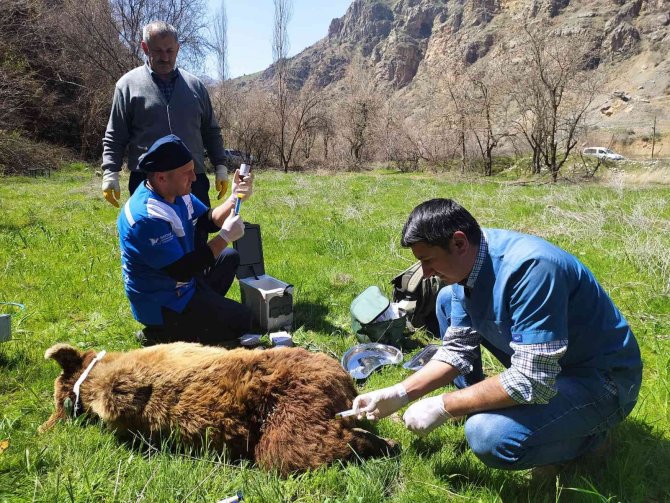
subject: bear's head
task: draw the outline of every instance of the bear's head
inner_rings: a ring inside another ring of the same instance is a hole
[[[39,427],[39,431],[42,432],[46,431],[53,427],[57,421],[61,420],[73,415],[74,408],[76,399],[74,391],[74,385],[81,375],[96,356],[96,352],[92,350],[85,351],[81,351],[67,344],[60,343],[50,347],[45,353],[45,359],[54,359],[61,366],[62,371],[55,381],[55,389],[54,393],[55,405],[55,411],[47,421]],[[80,401],[81,410],[83,406]]]

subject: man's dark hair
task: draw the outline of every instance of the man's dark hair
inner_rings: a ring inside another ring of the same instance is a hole
[[[451,199],[438,198],[429,200],[415,207],[412,211],[403,227],[401,245],[405,247],[409,247],[417,243],[422,242],[432,246],[439,246],[447,250],[449,249],[449,242],[456,231],[462,231],[467,237],[470,243],[479,246],[482,231],[477,221],[467,210]]]

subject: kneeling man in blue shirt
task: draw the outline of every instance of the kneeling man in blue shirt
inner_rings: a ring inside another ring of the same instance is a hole
[[[436,308],[444,343],[429,364],[399,384],[357,396],[353,406],[360,416],[375,420],[389,415],[411,402],[451,383],[460,389],[417,401],[408,408],[403,417],[408,430],[425,435],[451,418],[466,416],[465,432],[468,443],[478,458],[490,467],[515,470],[566,462],[596,449],[604,442],[610,429],[623,420],[635,406],[641,382],[642,364],[638,344],[627,322],[590,271],[572,255],[538,237],[500,229],[483,229],[469,212],[451,199],[432,199],[414,208],[403,229],[402,242],[421,261],[424,276],[437,276],[449,285],[439,292]],[[507,369],[486,379],[483,374],[480,348],[483,344]]]
[[[143,332],[146,344],[179,341],[191,341],[209,344],[219,344],[236,338],[251,329],[252,314],[246,306],[224,297],[234,279],[239,262],[239,254],[227,246],[244,235],[244,225],[239,215],[234,215],[234,204],[238,193],[248,199],[252,192],[252,176],[240,179],[239,172],[235,173],[231,197],[216,209],[210,209],[191,193],[191,185],[195,178],[193,156],[178,136],[168,135],[157,140],[139,160],[138,167],[146,174],[146,178],[123,207],[118,218],[123,280],[134,318],[145,325]],[[195,231],[217,232],[216,236],[209,240],[206,246],[194,248]]]

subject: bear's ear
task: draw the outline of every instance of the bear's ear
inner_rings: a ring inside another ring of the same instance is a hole
[[[65,374],[72,374],[83,367],[83,361],[84,353],[73,347],[67,344],[60,343],[49,348],[45,353],[45,359],[53,358],[61,366]]]

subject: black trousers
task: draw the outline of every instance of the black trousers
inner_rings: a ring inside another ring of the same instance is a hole
[[[199,200],[209,208],[211,204],[209,196],[210,183],[209,179],[205,173],[196,173],[196,179],[191,186],[191,193],[196,196]],[[146,173],[139,171],[132,171],[129,178],[128,187],[130,195],[132,195],[136,189],[146,178]],[[196,228],[194,242],[196,248],[206,245],[208,238],[208,234],[206,231]]]
[[[196,286],[195,293],[182,313],[177,313],[167,308],[162,309],[163,325],[146,326],[144,330],[145,345],[182,341],[187,342],[198,342],[209,345],[229,345],[231,341],[237,343],[237,338],[251,330],[252,324],[252,313],[246,306],[225,297],[234,279],[239,262],[239,254],[233,248],[227,248],[219,257],[213,266],[201,276],[196,278]]]

